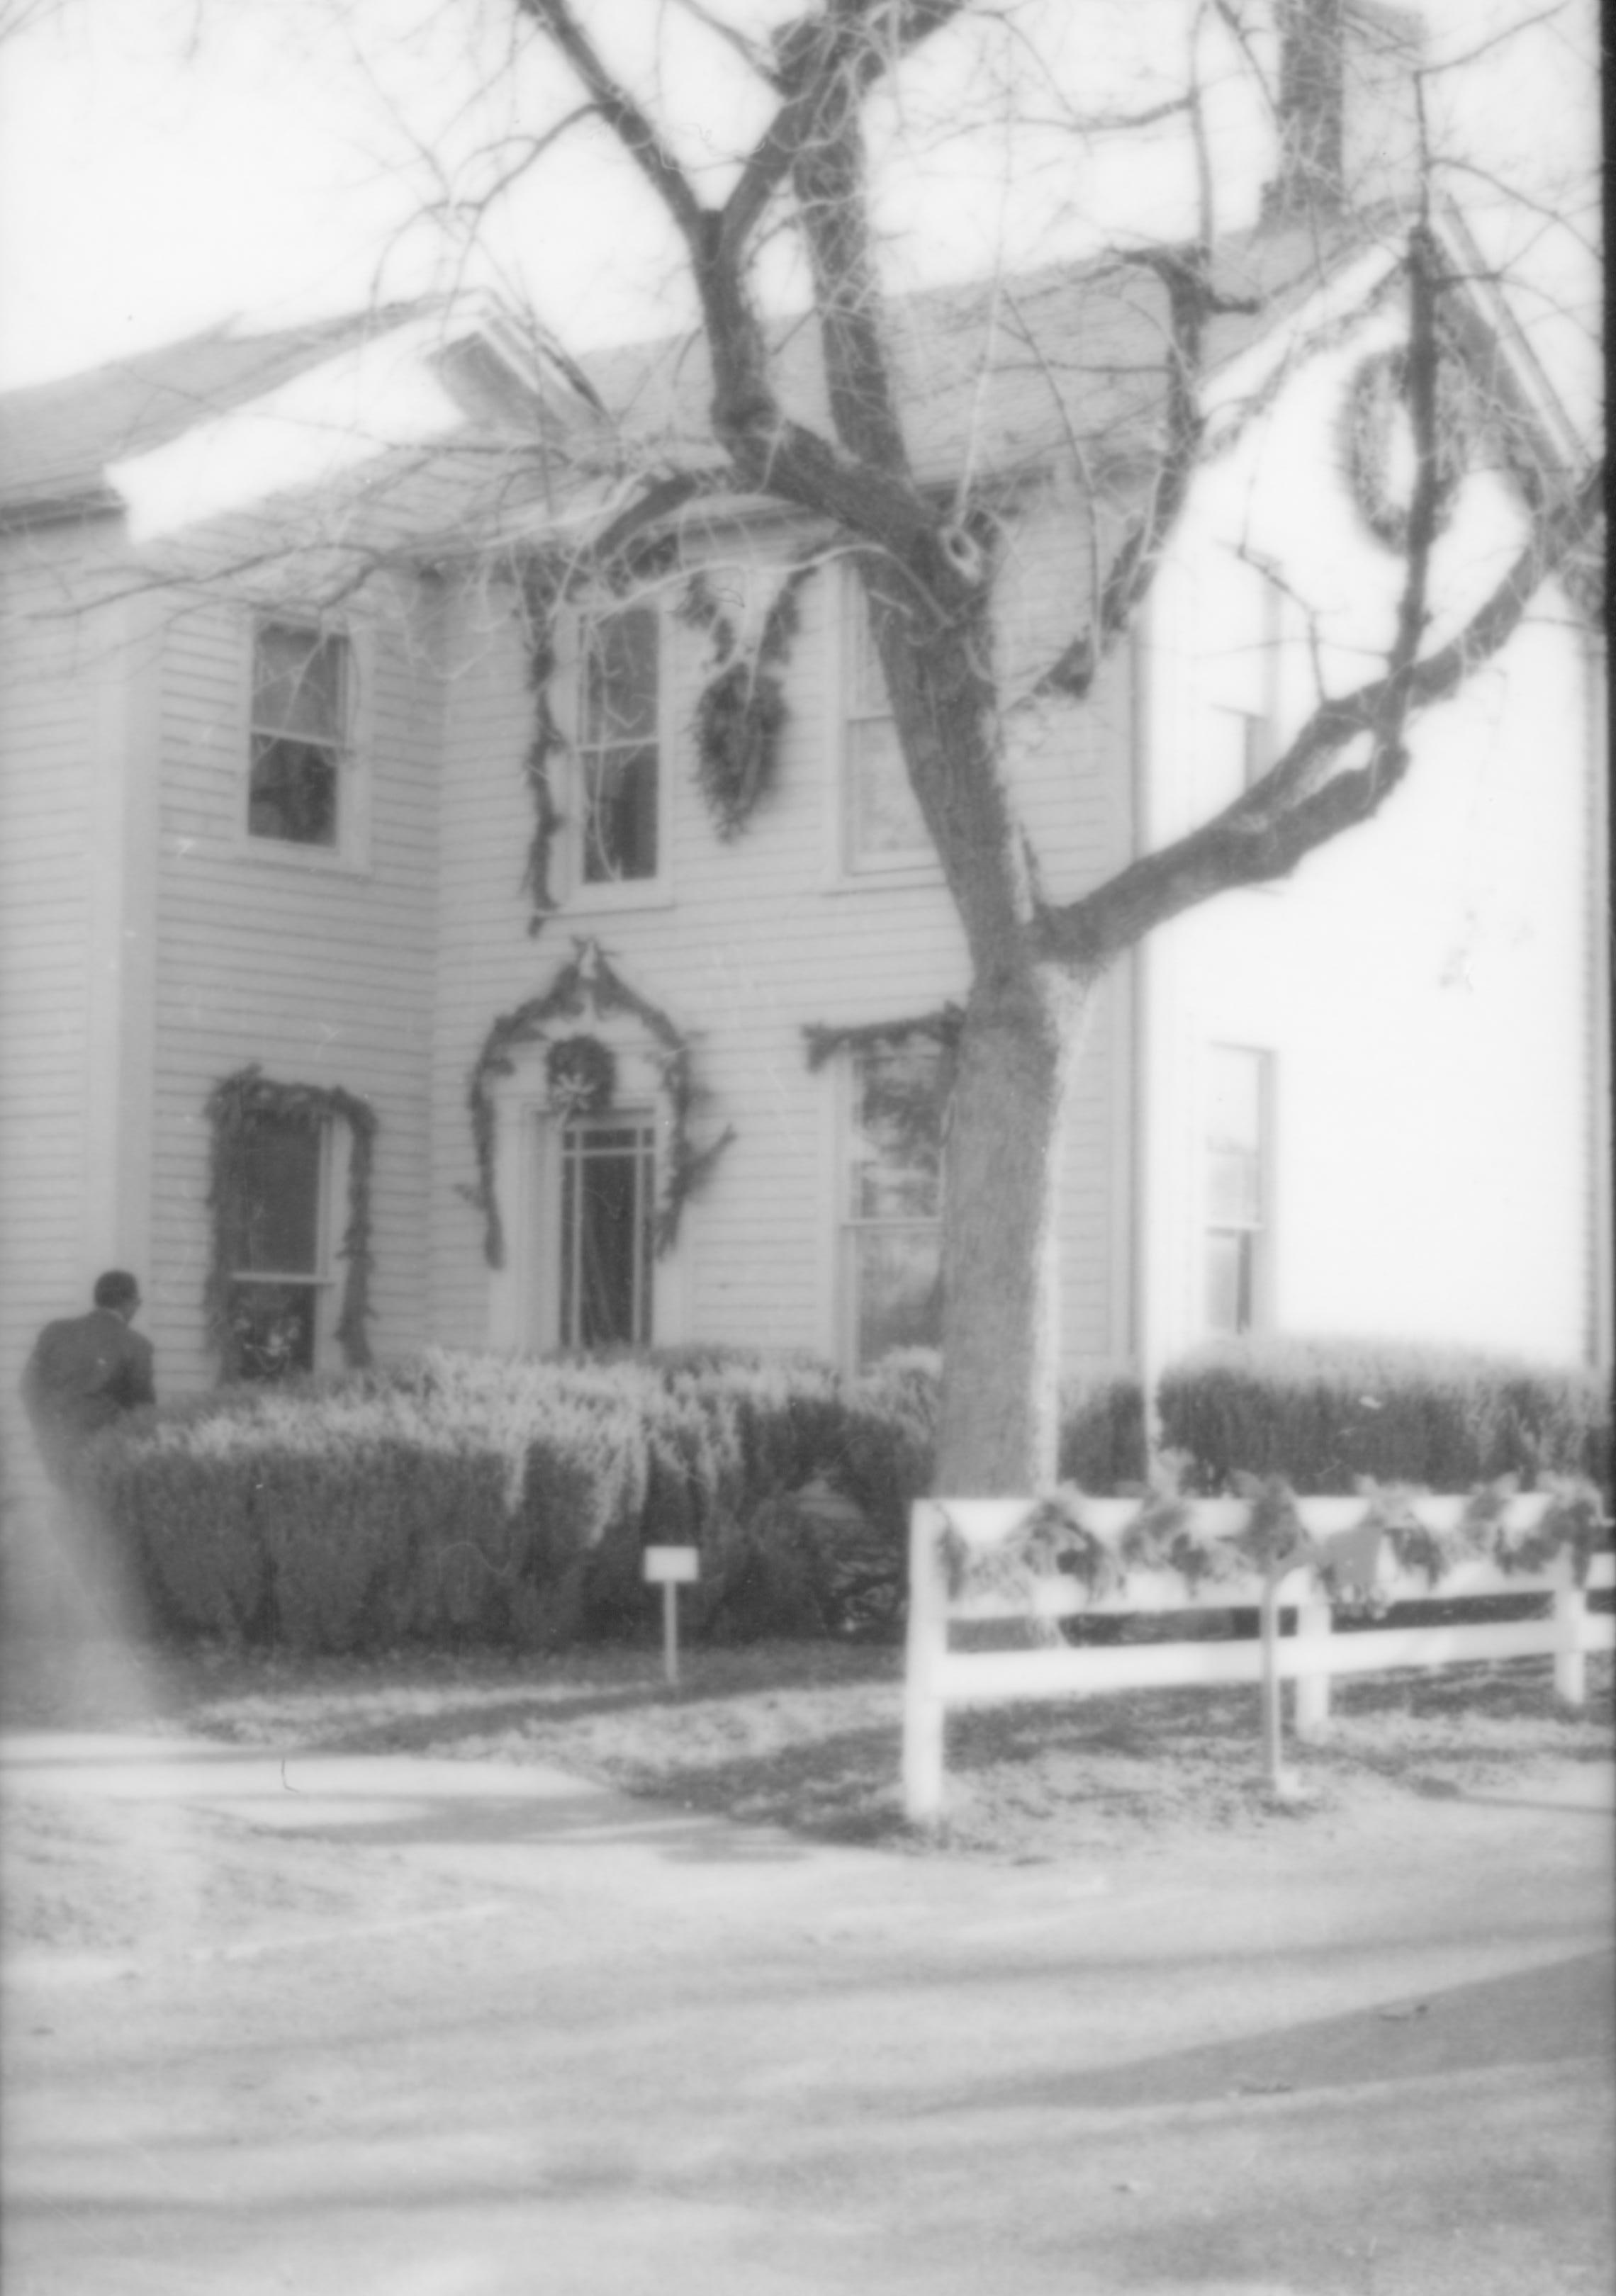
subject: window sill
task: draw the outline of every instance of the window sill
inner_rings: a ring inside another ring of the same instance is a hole
[[[675,904],[674,891],[668,881],[660,879],[613,885],[575,886],[561,901],[554,914],[569,918],[584,916],[595,912],[609,914],[630,911],[670,909]]]
[[[821,890],[828,895],[842,896],[871,890],[882,891],[906,888],[931,888],[945,883],[941,865],[933,856],[925,859],[853,872],[843,869],[824,878]]]
[[[314,877],[370,878],[374,873],[368,858],[326,849],[244,838],[238,840],[232,849],[232,858],[276,870],[299,872]]]

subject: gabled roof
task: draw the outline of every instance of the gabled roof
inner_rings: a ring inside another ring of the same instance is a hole
[[[110,463],[170,442],[201,422],[258,398],[334,356],[393,327],[422,306],[395,305],[269,333],[242,334],[229,322],[168,346],[66,379],[0,395],[0,504],[13,513],[41,516],[120,507],[105,475]]]
[[[956,480],[964,471],[1005,476],[1070,450],[1074,440],[1099,464],[1147,447],[1164,400],[1169,336],[1167,288],[1147,250],[922,291],[889,299],[883,318],[916,476],[924,482]],[[1209,368],[1224,367],[1295,312],[1343,262],[1382,246],[1389,267],[1401,250],[1395,237],[1377,238],[1375,217],[1258,227],[1224,237],[1213,251],[1212,284],[1231,308],[1210,321],[1206,342]],[[585,356],[581,362],[595,389],[632,440],[697,457],[710,449],[710,367],[703,339],[690,334]],[[775,381],[786,413],[831,435],[817,324],[811,313],[775,330]]]

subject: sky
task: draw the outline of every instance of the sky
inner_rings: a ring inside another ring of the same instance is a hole
[[[474,278],[526,299],[562,339],[581,346],[656,332],[684,320],[675,246],[642,187],[595,130],[570,131],[525,176],[502,217],[475,225],[470,209],[493,147],[508,161],[576,100],[562,75],[513,55],[510,0],[0,0],[0,388],[37,381],[135,352],[231,317],[266,327]],[[1179,85],[1194,11],[1188,0],[992,0],[972,37],[939,44],[880,127],[898,153],[882,215],[895,277],[935,277],[1088,250],[1111,239],[1186,227],[1195,174],[1177,127],[1125,141],[1074,136],[1071,112],[1148,102]],[[1579,412],[1593,406],[1598,278],[1573,195],[1597,138],[1596,12],[1590,0],[1540,10],[1529,0],[1426,0],[1432,54],[1445,57],[1481,45],[1505,23],[1532,15],[1532,28],[1432,89],[1443,135],[1478,171],[1456,178],[1493,251],[1522,265],[1522,310]],[[595,0],[616,62],[678,119],[682,153],[705,190],[721,188],[726,154],[761,123],[760,94],[744,67],[676,0]],[[1264,168],[1263,124],[1214,44],[1203,46],[1221,222],[1249,220]],[[784,0],[726,0],[731,21],[777,23],[793,12]],[[1505,202],[1495,178],[1527,185],[1530,203]],[[1015,81],[1017,127],[1007,125],[1005,81]],[[776,262],[778,292],[797,284]]]

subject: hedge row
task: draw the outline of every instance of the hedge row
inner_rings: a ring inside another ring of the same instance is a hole
[[[908,1507],[930,1485],[938,1406],[935,1359],[901,1357],[855,1381],[816,1362],[688,1349],[612,1361],[519,1359],[434,1351],[402,1366],[277,1387],[236,1387],[147,1413],[98,1439],[85,1463],[90,1489],[167,1630],[339,1651],[458,1638],[537,1646],[639,1627],[647,1616],[640,1560],[645,1543],[693,1544],[703,1551],[694,1625],[713,1635],[890,1633],[901,1618]],[[1349,1489],[1360,1475],[1460,1490],[1505,1472],[1602,1472],[1610,1442],[1593,1381],[1415,1350],[1252,1347],[1200,1358],[1169,1374],[1160,1393],[1166,1440],[1185,1454],[1185,1487],[1217,1490],[1240,1471],[1285,1473],[1297,1490]],[[1144,1480],[1144,1449],[1138,1383],[1127,1374],[1095,1379],[1065,1398],[1061,1475],[1094,1494],[1126,1489]]]

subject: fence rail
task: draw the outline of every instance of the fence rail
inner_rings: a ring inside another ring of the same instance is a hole
[[[917,1501],[912,1512],[903,1750],[904,1806],[911,1821],[928,1824],[940,1815],[945,1793],[945,1725],[949,1708],[1153,1687],[1263,1682],[1265,1754],[1271,1776],[1278,1774],[1281,1682],[1292,1683],[1297,1734],[1315,1740],[1327,1733],[1333,1677],[1536,1655],[1553,1657],[1556,1693],[1573,1706],[1586,1702],[1586,1655],[1616,1647],[1616,1619],[1587,1611],[1587,1592],[1616,1585],[1616,1556],[1594,1554],[1579,1584],[1569,1551],[1541,1570],[1510,1569],[1490,1557],[1456,1561],[1434,1585],[1427,1570],[1398,1569],[1388,1540],[1381,1540],[1372,1575],[1376,1603],[1410,1605],[1504,1595],[1552,1597],[1552,1615],[1538,1620],[1407,1626],[1336,1634],[1322,1570],[1329,1541],[1360,1534],[1366,1525],[1365,1499],[1325,1497],[1293,1502],[1313,1550],[1292,1564],[1190,1583],[1176,1570],[1116,1568],[1118,1584],[1102,1593],[1052,1571],[1013,1587],[970,1584],[972,1566],[991,1565],[1030,1515],[1027,1500]],[[972,1651],[948,1647],[952,1622],[1021,1620],[1054,1623],[1062,1618],[1204,1612],[1255,1608],[1264,1630],[1254,1639]],[[1210,1500],[1189,1505],[1186,1525],[1202,1542],[1236,1539],[1251,1520],[1245,1500]],[[1140,1514],[1137,1501],[1082,1501],[1082,1529],[1115,1557],[1123,1532]],[[1538,1531],[1553,1502],[1547,1495],[1522,1494],[1507,1501],[1495,1527],[1506,1546]],[[1451,1537],[1472,1502],[1440,1495],[1411,1501],[1408,1510],[1424,1531]],[[965,1585],[951,1594],[947,1547],[952,1541],[956,1571],[964,1555]],[[1281,1615],[1295,1611],[1295,1635],[1281,1636]]]

